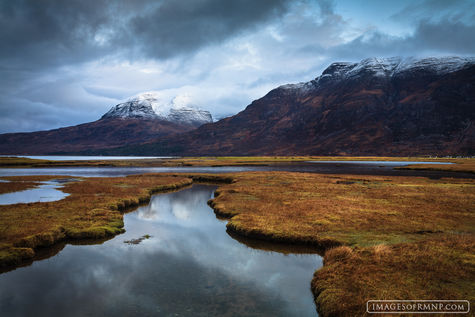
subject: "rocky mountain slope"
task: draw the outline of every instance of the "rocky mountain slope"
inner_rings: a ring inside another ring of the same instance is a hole
[[[157,99],[157,93],[152,92],[141,94],[111,108],[100,120],[75,126],[51,130],[28,133],[9,133],[0,135],[0,154],[58,154],[78,152],[87,150],[104,149],[112,148],[129,144],[137,144],[177,133],[181,133],[192,130],[204,123],[212,122],[211,115],[206,111],[198,109],[187,101],[175,98],[170,104],[162,103]]]
[[[333,63],[319,77],[309,82],[278,87],[260,99],[253,102],[243,111],[235,115],[186,133],[163,138],[138,146],[124,147],[109,153],[188,155],[286,155],[301,154],[334,155],[475,155],[475,58],[446,57],[419,59],[408,58],[366,59],[358,63]]]

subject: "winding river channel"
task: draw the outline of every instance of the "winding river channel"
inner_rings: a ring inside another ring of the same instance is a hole
[[[3,316],[315,316],[316,312],[310,287],[313,272],[322,265],[322,258],[315,254],[287,253],[284,248],[278,252],[268,250],[264,247],[252,248],[235,240],[226,233],[225,221],[218,220],[206,201],[213,197],[215,186],[195,185],[177,192],[154,195],[149,204],[125,215],[124,221],[127,232],[101,244],[91,245],[60,245],[65,248],[54,256],[0,275],[0,311]]]

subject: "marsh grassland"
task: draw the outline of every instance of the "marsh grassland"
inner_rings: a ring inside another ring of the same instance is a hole
[[[219,215],[229,217],[228,230],[245,236],[275,241],[310,244],[320,248],[324,256],[324,267],[315,273],[312,284],[316,304],[321,316],[355,316],[364,314],[366,301],[370,299],[475,299],[475,183],[473,179],[445,179],[433,180],[425,178],[325,175],[294,173],[248,173],[236,175],[236,183],[219,187],[215,200],[209,202]]]
[[[443,170],[467,172],[475,173],[475,158],[444,158],[422,157],[402,157],[346,156],[255,156],[230,156],[228,157],[209,157],[159,158],[120,160],[99,160],[61,161],[45,160],[15,157],[0,157],[0,168],[37,168],[60,167],[83,167],[87,166],[92,167],[181,167],[185,166],[208,167],[231,166],[261,166],[265,165],[297,163],[311,161],[417,161],[440,162],[447,162],[456,163],[453,165],[414,165],[407,167],[401,167],[401,169],[422,169]]]
[[[57,202],[21,204],[0,207],[0,265],[16,265],[33,257],[36,249],[51,245],[62,239],[105,238],[123,232],[122,212],[149,200],[151,193],[181,188],[195,182],[220,183],[215,198],[209,201],[218,216],[228,218],[227,229],[231,234],[254,239],[306,245],[319,250],[324,256],[324,266],[315,273],[311,286],[319,313],[323,316],[355,316],[364,314],[368,299],[475,299],[475,179],[450,178],[432,179],[417,177],[329,175],[283,172],[248,172],[222,175],[188,174],[150,174],[111,178],[85,178],[65,184],[63,191],[71,195]],[[11,183],[32,184],[54,177],[9,177]]]

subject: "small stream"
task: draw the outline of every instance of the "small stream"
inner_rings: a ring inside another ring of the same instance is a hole
[[[150,203],[124,216],[126,233],[98,245],[67,245],[57,255],[21,268],[0,275],[0,312],[5,316],[317,316],[310,285],[314,271],[322,266],[322,258],[316,254],[293,253],[291,248],[280,252],[268,251],[264,247],[252,248],[237,241],[226,233],[225,222],[217,219],[207,202],[213,195],[215,187],[207,185],[193,185],[192,187],[176,192],[152,196]]]

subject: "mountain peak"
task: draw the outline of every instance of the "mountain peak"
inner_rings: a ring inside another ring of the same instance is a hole
[[[388,79],[408,75],[436,75],[438,76],[458,71],[467,67],[475,65],[475,57],[459,57],[449,56],[447,57],[431,57],[425,58],[403,57],[377,58],[373,57],[364,59],[357,63],[351,62],[334,62],[323,71],[322,75],[309,82],[304,82],[279,86],[278,89],[287,93],[296,93],[300,95],[305,95],[316,89],[328,83],[336,83],[345,80],[358,79],[364,76],[375,77],[379,79]]]
[[[471,57],[457,57],[450,56],[446,57],[432,57],[424,58],[404,57],[376,58],[374,57],[365,59],[357,63],[345,62],[340,62],[332,63],[328,68],[323,71],[322,76],[316,78],[316,81],[332,79],[345,79],[360,76],[364,74],[370,74],[379,77],[391,77],[399,75],[406,72],[423,71],[437,75],[441,75],[452,72],[457,71],[475,63],[475,58]]]
[[[158,118],[150,103],[145,100],[130,100],[119,104],[111,108],[107,113],[103,115],[101,119],[119,118],[123,119],[128,118],[153,119]]]
[[[132,118],[149,119],[158,119],[183,124],[198,126],[203,124],[212,122],[212,116],[208,111],[200,109],[192,103],[190,96],[186,94],[177,96],[169,102],[165,101],[160,92],[152,91],[139,94],[129,98],[124,102],[112,107],[101,119],[119,118],[122,119]]]

